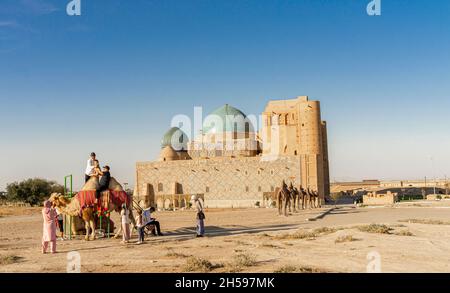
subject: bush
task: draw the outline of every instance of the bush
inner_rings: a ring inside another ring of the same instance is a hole
[[[339,243],[350,242],[357,240],[351,235],[342,235],[344,236],[340,236],[335,240],[335,244]]]
[[[212,271],[213,267],[212,263],[207,260],[200,258],[192,256],[187,259],[186,263],[183,268],[184,272],[207,272]]]
[[[14,255],[2,255],[4,256],[0,256],[0,265],[7,265],[17,263],[22,259],[22,257]]]
[[[371,224],[369,225],[362,226],[356,227],[362,232],[374,233],[385,234],[390,234],[391,228],[388,227],[388,226],[381,224]]]
[[[37,178],[32,179],[28,179],[21,182],[17,182],[11,183],[7,185],[7,200],[12,201],[21,201],[32,205],[36,205],[41,204],[44,199],[50,196],[52,192],[64,193],[64,187],[54,181],[50,181],[43,179]]]
[[[320,268],[311,267],[307,266],[299,266],[285,265],[275,270],[274,273],[327,273],[327,271]]]

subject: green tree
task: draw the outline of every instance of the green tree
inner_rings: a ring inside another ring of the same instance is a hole
[[[34,205],[41,204],[44,199],[48,198],[51,193],[55,192],[64,193],[64,187],[56,182],[38,178],[28,179],[21,182],[17,182],[11,183],[7,185],[7,200],[12,201],[22,201]]]

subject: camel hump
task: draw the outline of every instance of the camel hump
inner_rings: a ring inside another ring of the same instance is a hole
[[[81,190],[82,191],[89,191],[96,190],[99,186],[99,179],[96,177],[91,177],[85,184]]]
[[[114,177],[111,177],[108,189],[114,191],[124,191],[123,188]]]
[[[88,191],[97,190],[99,186],[99,179],[96,177],[91,177],[85,184],[81,190],[82,191]],[[115,178],[111,177],[108,189],[114,191],[124,191],[122,187]]]

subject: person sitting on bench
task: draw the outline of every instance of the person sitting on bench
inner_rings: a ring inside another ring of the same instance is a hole
[[[96,198],[98,199],[100,196],[101,192],[108,190],[110,181],[111,179],[110,171],[110,167],[108,166],[104,166],[102,171],[101,174],[101,178],[99,182],[99,186],[96,191]]]
[[[156,211],[154,207],[150,207],[150,208],[143,210],[143,212],[142,214],[144,226],[153,225],[155,226],[156,230],[158,236],[163,236],[163,234],[161,232],[160,224],[156,219],[151,217],[151,213]],[[156,234],[154,230],[152,230],[152,234],[156,236]]]

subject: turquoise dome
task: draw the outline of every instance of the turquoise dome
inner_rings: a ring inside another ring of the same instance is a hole
[[[246,116],[243,112],[238,109],[227,104],[215,110],[208,115],[205,119],[203,126],[203,134],[212,132],[216,133],[231,132],[237,131],[238,132],[251,132],[253,128],[250,122],[245,120]],[[235,119],[237,118],[242,120],[233,121],[233,117]],[[215,123],[216,119],[219,120],[219,123]],[[247,121],[248,122],[248,126],[245,125]]]
[[[176,151],[178,151],[187,150],[188,138],[188,137],[180,128],[176,127],[172,127],[165,133],[162,139],[161,144],[161,148],[165,148],[166,146],[170,146]]]

